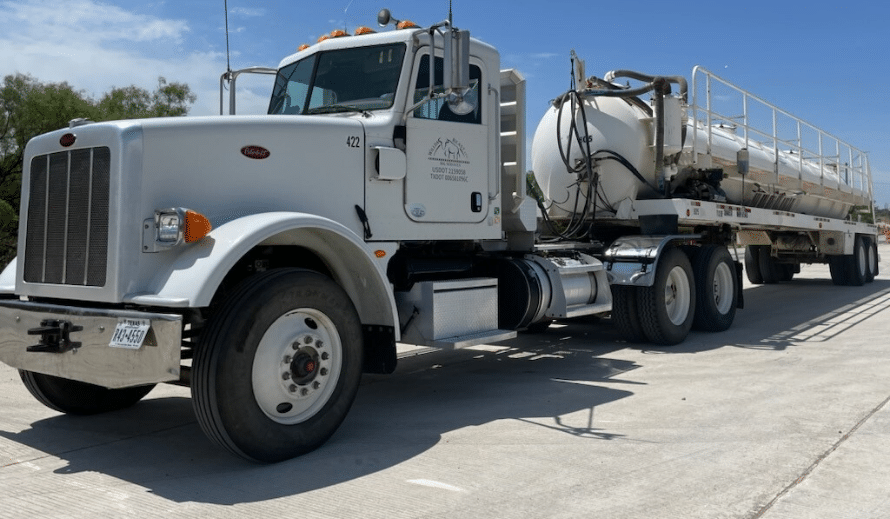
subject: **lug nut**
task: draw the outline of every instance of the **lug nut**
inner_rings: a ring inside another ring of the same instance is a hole
[[[308,388],[303,388],[301,391],[301,395],[303,396],[307,396],[309,392]]]
[[[289,364],[292,362],[293,358],[290,356],[288,356],[286,355],[283,360],[283,363],[288,364]]]
[[[329,373],[328,372],[327,368],[321,368],[320,373],[320,375],[325,376]]]
[[[320,383],[318,381],[314,381],[316,382],[313,382],[313,389],[318,389],[320,387]]]
[[[329,353],[325,352],[323,354],[322,352],[321,359],[324,360],[329,360],[330,356]]]
[[[316,347],[318,348],[322,348],[324,347],[324,343],[320,340],[316,342]]]
[[[297,386],[293,384],[292,383],[289,387],[289,391],[292,393],[295,393],[297,390]]]
[[[304,338],[304,343],[307,344],[311,344],[312,342],[312,337],[308,335]]]
[[[284,372],[282,375],[283,380],[289,380],[291,377],[291,373],[289,372]]]
[[[299,349],[300,345],[301,344],[297,341],[296,341],[292,343],[292,349],[297,350]]]

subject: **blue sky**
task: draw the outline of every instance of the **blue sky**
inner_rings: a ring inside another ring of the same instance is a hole
[[[890,203],[890,132],[887,93],[890,40],[885,36],[890,15],[890,4],[872,0],[796,2],[751,0],[744,2],[608,2],[453,0],[455,25],[500,49],[503,67],[517,68],[528,78],[528,128],[532,132],[549,101],[569,88],[569,50],[574,49],[587,63],[587,74],[600,76],[612,69],[629,69],[655,74],[689,76],[693,65],[702,65],[751,92],[868,152],[880,207]],[[153,90],[159,76],[188,83],[200,97],[191,114],[206,115],[218,112],[218,80],[226,65],[223,0],[154,1],[94,0],[0,0],[0,74],[28,73],[43,81],[64,81],[97,97],[112,86],[139,85]],[[274,66],[302,43],[309,43],[333,29],[375,24],[377,10],[387,6],[395,17],[427,25],[447,17],[448,1],[366,0],[314,1],[274,0],[228,0],[232,68],[254,65]],[[268,80],[239,80],[239,112],[262,112],[269,92]]]

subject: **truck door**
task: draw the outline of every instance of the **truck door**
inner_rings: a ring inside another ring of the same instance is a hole
[[[481,68],[471,63],[470,72],[472,91],[469,95],[477,101],[475,110],[464,116],[453,114],[444,99],[432,99],[409,114],[406,125],[407,176],[405,182],[405,211],[410,219],[419,222],[475,223],[483,221],[488,215],[489,144],[483,99],[479,94],[482,85]],[[415,67],[413,100],[408,100],[413,104],[427,96],[429,89],[429,55],[423,55]],[[443,59],[437,56],[434,60],[436,91],[441,93],[443,80]]]

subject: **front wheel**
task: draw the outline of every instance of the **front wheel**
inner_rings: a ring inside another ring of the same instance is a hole
[[[134,405],[149,393],[155,386],[155,384],[117,389],[111,389],[91,384],[24,370],[19,370],[20,376],[29,392],[41,403],[52,409],[63,413],[75,415],[91,415],[123,409]]]
[[[342,423],[356,395],[362,372],[362,334],[359,318],[347,294],[332,280],[315,272],[293,269],[276,269],[249,278],[222,306],[209,325],[194,358],[192,394],[198,422],[211,440],[234,454],[253,461],[278,462],[309,452],[324,443]]]
[[[650,287],[641,287],[637,294],[641,326],[647,338],[653,343],[667,345],[678,344],[684,340],[691,328],[695,311],[695,285],[689,260],[681,250],[675,247],[670,247],[663,252],[656,268],[654,285]]]

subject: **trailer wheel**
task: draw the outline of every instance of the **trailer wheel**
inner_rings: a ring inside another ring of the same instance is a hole
[[[210,322],[193,361],[192,397],[199,424],[213,442],[235,454],[252,461],[277,462],[309,452],[324,443],[342,423],[356,395],[362,372],[362,333],[359,318],[349,297],[336,283],[319,273],[295,269],[274,269],[247,279],[222,306]]]
[[[867,281],[867,273],[869,269],[868,260],[869,255],[865,238],[861,235],[857,235],[854,242],[854,250],[852,256],[847,256],[847,284],[854,286],[861,286]]]
[[[735,263],[725,246],[707,245],[700,248],[693,258],[693,268],[696,290],[696,304],[693,325],[695,329],[714,332],[724,331],[730,328],[734,320],[739,287],[736,286]]]
[[[134,387],[115,389],[110,389],[100,386],[29,371],[19,370],[19,374],[27,389],[36,399],[49,408],[63,413],[75,415],[90,415],[123,409],[134,405],[149,393],[155,386],[154,384]]]
[[[640,287],[637,292],[641,326],[648,340],[656,344],[673,345],[682,342],[690,331],[695,312],[695,285],[691,265],[687,256],[679,248],[671,247],[663,252],[656,268],[654,285],[650,287]]]
[[[847,271],[848,267],[847,263],[846,256],[832,255],[834,256],[828,256],[828,261],[831,278],[833,283],[838,286],[847,285]]]
[[[613,285],[611,288],[613,301],[612,302],[612,320],[620,336],[626,341],[635,343],[642,342],[646,339],[640,320],[637,308],[637,292],[638,288],[633,286]]]
[[[753,284],[763,284],[764,281],[760,270],[759,261],[760,249],[764,246],[758,245],[750,245],[746,247],[744,260],[745,270],[748,280]]]
[[[866,276],[865,281],[868,283],[873,282],[878,273],[878,267],[877,246],[875,241],[870,237],[865,238],[866,245],[867,261]]]
[[[791,264],[777,264],[780,269],[780,282],[789,282],[792,280],[795,273],[795,266]]]
[[[758,261],[761,274],[764,284],[773,284],[785,281],[786,274],[782,265],[775,261],[770,254],[771,250],[770,246],[761,246],[759,250]]]

